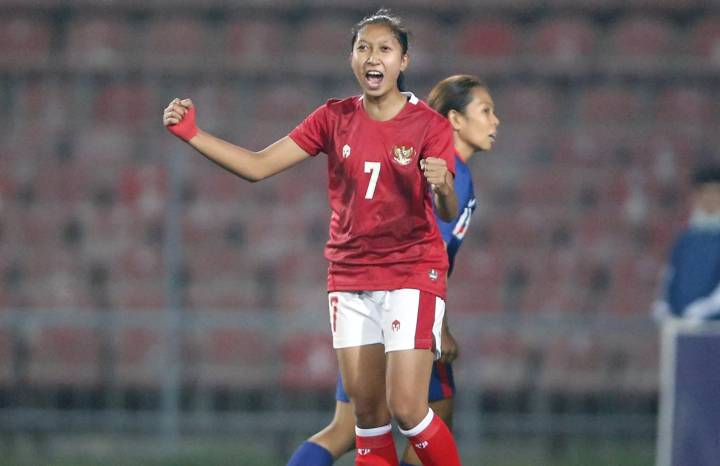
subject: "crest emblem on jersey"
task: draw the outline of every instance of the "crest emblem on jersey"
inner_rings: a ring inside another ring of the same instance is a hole
[[[351,149],[349,145],[347,144],[345,144],[342,149],[342,154],[343,158],[347,159],[350,155],[351,153]]]
[[[415,446],[416,447],[419,449],[426,449],[429,444],[429,442],[427,441],[421,441],[423,442],[416,443]]]
[[[428,274],[429,278],[433,281],[436,281],[438,278],[438,273],[436,269],[431,269]]]
[[[415,151],[413,147],[409,145],[400,145],[398,146],[394,146],[392,150],[393,156],[393,160],[399,164],[404,166],[410,164]]]
[[[371,451],[371,449],[358,449],[357,451],[359,455],[363,456],[368,455]]]
[[[394,332],[398,332],[400,329],[401,324],[399,320],[394,320],[392,323],[392,329]]]

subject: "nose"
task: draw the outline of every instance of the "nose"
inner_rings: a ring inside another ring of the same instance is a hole
[[[372,51],[368,54],[367,59],[367,63],[372,64],[377,64],[378,62],[378,58],[375,51]]]

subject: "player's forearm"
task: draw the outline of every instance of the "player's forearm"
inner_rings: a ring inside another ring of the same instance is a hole
[[[454,190],[451,184],[446,192],[435,191],[434,196],[435,206],[439,217],[445,222],[449,222],[457,216],[458,206],[457,198]]]
[[[268,176],[259,160],[259,154],[230,143],[202,130],[198,130],[197,134],[188,142],[191,146],[208,159],[225,169],[248,181],[255,182],[263,179]]]

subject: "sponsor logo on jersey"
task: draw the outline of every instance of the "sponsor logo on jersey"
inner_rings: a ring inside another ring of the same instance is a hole
[[[399,320],[394,320],[392,323],[392,329],[394,332],[398,332],[400,329],[401,324]]]
[[[347,144],[345,144],[342,149],[342,152],[343,158],[347,159],[351,154],[351,149],[349,145]]]
[[[358,449],[357,451],[359,455],[363,456],[368,455],[371,451],[371,449],[365,448],[363,449]]]
[[[393,160],[400,165],[404,166],[410,164],[414,155],[415,151],[413,147],[404,145],[400,145],[398,146],[394,146],[392,150],[393,154]]]
[[[429,277],[432,281],[436,281],[437,280],[439,275],[437,270],[435,269],[431,269],[428,274]]]
[[[421,441],[423,442],[416,443],[415,446],[416,448],[421,449],[426,449],[429,444],[429,442],[427,441]]]

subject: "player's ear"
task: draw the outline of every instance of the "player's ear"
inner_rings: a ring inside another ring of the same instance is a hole
[[[447,117],[452,127],[455,131],[459,131],[464,123],[464,116],[458,111],[453,109],[449,111]]]
[[[410,60],[409,55],[410,54],[404,53],[402,57],[400,67],[400,71],[403,72],[406,70],[409,65]]]

